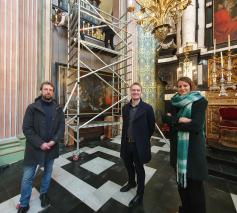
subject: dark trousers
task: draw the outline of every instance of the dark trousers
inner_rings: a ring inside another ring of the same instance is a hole
[[[182,205],[179,210],[179,213],[205,213],[206,211],[205,199],[205,195],[203,181],[199,181],[188,178],[187,179],[187,186],[186,188],[178,187],[179,194],[181,199]]]
[[[111,49],[115,50],[114,49],[113,39],[115,34],[113,31],[114,30],[112,30],[108,27],[109,28],[105,30],[105,37],[104,44],[105,42],[105,47],[108,47],[109,40],[110,42]]]
[[[137,151],[135,143],[129,143],[127,144],[126,157],[124,161],[127,171],[128,175],[128,183],[132,185],[135,185],[135,171],[137,175],[137,194],[143,197],[145,185],[145,171],[142,163],[140,163],[139,157]]]

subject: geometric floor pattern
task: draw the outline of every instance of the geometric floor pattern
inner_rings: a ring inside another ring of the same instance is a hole
[[[120,138],[116,137],[111,141],[88,141],[81,144],[80,157],[77,162],[71,161],[72,151],[62,155],[56,160],[55,159],[51,185],[48,193],[51,199],[52,206],[44,211],[40,206],[39,193],[40,180],[42,175],[42,171],[38,172],[34,182],[32,195],[30,203],[30,209],[29,213],[43,212],[72,213],[90,213],[94,212],[113,213],[135,212],[154,213],[171,213],[176,212],[180,203],[175,180],[175,175],[169,164],[169,145],[162,141],[152,140],[151,146],[152,154],[152,160],[145,166],[146,178],[146,185],[143,205],[134,209],[129,209],[128,204],[135,194],[137,189],[133,189],[128,192],[122,193],[118,190],[126,183],[127,179],[126,170],[120,157]],[[206,192],[207,212],[214,213],[237,212],[236,208],[237,204],[237,184],[220,179],[215,178],[210,176],[209,180],[205,185]],[[20,184],[22,173],[22,162],[18,162],[10,167],[0,175],[0,213],[11,213],[16,212],[15,206],[19,199]]]

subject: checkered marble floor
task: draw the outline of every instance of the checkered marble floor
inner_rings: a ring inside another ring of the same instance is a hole
[[[52,206],[43,212],[50,212],[75,213],[80,212],[84,213],[95,212],[111,212],[116,213],[131,212],[127,205],[135,195],[137,189],[133,189],[126,193],[122,193],[118,190],[127,182],[127,175],[119,152],[121,139],[119,136],[109,141],[92,141],[84,142],[80,151],[80,156],[78,161],[74,162],[71,157],[74,151],[69,152],[60,156],[55,162],[54,167],[49,195],[51,199]],[[180,204],[175,178],[175,174],[169,166],[169,145],[162,140],[152,139],[152,161],[145,165],[146,177],[146,186],[144,198],[144,205],[133,209],[132,212],[145,212],[154,213],[152,212],[171,213],[176,212]],[[237,202],[237,186],[236,184],[217,179],[212,177],[206,185],[207,203],[207,212],[229,212],[227,213],[236,212]],[[22,161],[12,166],[1,175],[0,192],[0,212],[4,212],[11,213],[16,212],[15,206],[19,199],[19,191],[22,168]],[[39,199],[39,188],[42,171],[39,171],[36,177],[30,204],[31,207],[29,212],[35,212],[42,211]]]

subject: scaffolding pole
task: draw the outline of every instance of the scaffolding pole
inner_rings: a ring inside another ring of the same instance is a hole
[[[86,0],[77,0],[73,2],[69,0],[68,7],[69,18],[68,23],[68,47],[66,91],[66,102],[64,107],[64,111],[66,116],[66,145],[71,138],[77,145],[74,155],[79,155],[80,151],[80,130],[84,128],[90,128],[102,126],[112,126],[112,136],[118,135],[119,127],[117,126],[121,126],[122,106],[127,102],[128,98],[127,91],[133,79],[133,65],[132,34],[127,32],[128,21],[126,16],[122,16],[121,18],[117,18],[99,9]],[[80,105],[82,92],[80,85],[82,79],[87,78],[92,75],[93,75],[112,90],[112,104],[99,112],[95,115],[91,114],[87,121],[80,121],[81,113]],[[103,29],[104,27],[108,27],[114,32],[116,41],[115,46],[113,50],[103,46],[103,41],[98,42],[93,37],[94,30]],[[87,26],[81,26],[81,24],[86,18],[94,21],[98,23],[97,25]],[[112,118],[107,121],[98,121],[97,118],[104,115],[109,112],[110,117]],[[112,78],[111,82],[108,82],[101,74],[102,72],[109,74]],[[96,68],[92,65],[91,61],[97,61],[101,66]],[[87,74],[81,75],[81,68],[85,68],[88,72]],[[81,54],[86,52],[90,60],[86,60]],[[71,99],[76,99],[76,108],[71,104],[74,100]],[[85,35],[89,30],[92,35]],[[85,37],[85,39],[80,38],[82,33]],[[105,14],[110,20],[104,18]],[[106,55],[107,60],[104,59]]]

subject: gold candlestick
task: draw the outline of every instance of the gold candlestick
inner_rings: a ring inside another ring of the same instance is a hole
[[[228,34],[228,52],[230,52],[230,34]]]
[[[217,80],[216,65],[216,57],[214,54],[213,59],[213,66],[211,75],[212,81],[212,85],[210,86],[210,90],[213,91],[219,90],[220,88],[217,84]]]
[[[231,55],[231,51],[228,51],[228,57],[227,61],[228,59],[227,66],[227,76],[226,89],[236,89],[236,86],[233,84],[232,79],[232,70],[231,72],[232,68]]]
[[[223,56],[222,51],[220,55],[221,55],[221,72],[220,87],[220,91],[219,96],[228,96],[225,89],[225,85],[224,70],[223,60]]]

